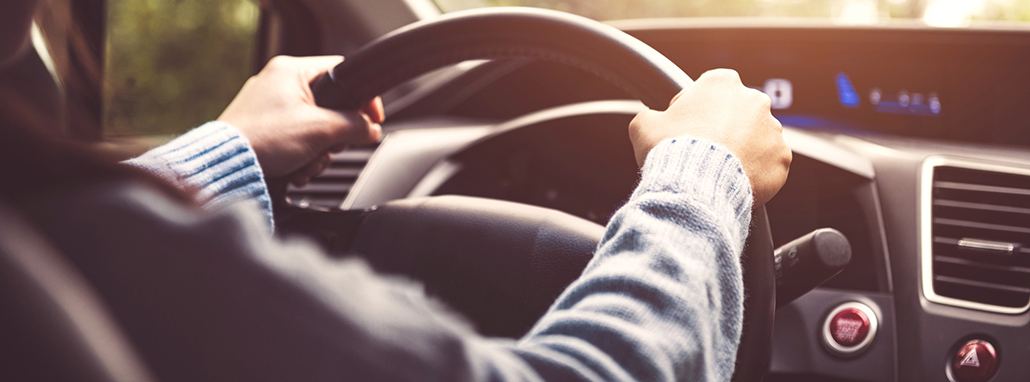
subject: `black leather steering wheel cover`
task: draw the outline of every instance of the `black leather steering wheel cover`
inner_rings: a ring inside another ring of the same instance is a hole
[[[760,206],[753,210],[751,227],[741,259],[745,298],[744,314],[740,345],[738,349],[735,371],[731,380],[735,382],[754,381],[761,381],[768,370],[771,356],[772,336],[776,305],[776,283],[774,267],[773,243],[765,206]]]
[[[376,96],[418,75],[452,64],[474,59],[525,58],[553,61],[573,66],[592,73],[621,88],[653,109],[664,110],[673,96],[692,83],[691,79],[672,62],[648,45],[613,27],[583,17],[561,12],[535,8],[499,7],[456,12],[401,28],[374,41],[333,69],[330,73],[313,84],[314,97],[320,106],[344,110],[355,110]]]
[[[605,24],[567,13],[538,9],[501,7],[458,12],[405,27],[376,40],[311,84],[317,105],[344,110],[356,110],[373,98],[391,88],[428,71],[471,59],[523,58],[551,60],[571,65],[595,74],[625,90],[652,109],[665,110],[673,96],[693,82],[683,71],[657,51],[629,35]],[[742,259],[744,273],[745,301],[743,329],[733,381],[760,381],[768,369],[771,345],[772,324],[775,311],[775,289],[771,235],[763,206],[755,209],[752,228]]]

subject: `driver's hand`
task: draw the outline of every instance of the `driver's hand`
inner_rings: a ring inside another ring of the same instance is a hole
[[[638,165],[642,166],[647,155],[661,140],[681,136],[688,136],[706,139],[726,147],[738,157],[751,184],[755,206],[763,205],[773,197],[785,183],[792,158],[792,152],[786,145],[782,136],[782,125],[771,114],[769,97],[760,91],[748,88],[743,85],[737,72],[729,69],[717,69],[702,74],[692,86],[684,90],[673,99],[667,111],[661,112],[652,110],[640,112],[631,123],[629,130]]]
[[[377,142],[381,137],[380,123],[385,119],[382,101],[378,97],[359,111],[339,111],[326,109],[316,106],[310,87],[312,81],[341,62],[342,56],[307,57],[303,58],[280,56],[272,59],[261,72],[249,79],[238,94],[217,120],[235,125],[250,142],[266,175],[270,177],[289,176],[290,182],[298,186],[306,185],[310,179],[325,170],[331,162],[330,153],[343,150],[347,145]]]

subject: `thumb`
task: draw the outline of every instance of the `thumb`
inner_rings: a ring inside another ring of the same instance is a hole
[[[340,111],[318,108],[320,112],[325,114],[325,119],[328,123],[330,141],[324,142],[323,150],[327,150],[332,147],[337,147],[345,145],[360,145],[374,143],[378,142],[381,138],[382,131],[380,125],[372,121],[371,117],[364,113],[357,111]]]
[[[678,101],[684,94],[687,90],[687,88],[684,88],[673,97],[669,104],[670,107]]]
[[[303,79],[308,82],[313,81],[323,74],[333,69],[344,60],[344,56],[315,56],[313,57],[301,57],[296,59],[296,68],[300,70],[303,74]]]

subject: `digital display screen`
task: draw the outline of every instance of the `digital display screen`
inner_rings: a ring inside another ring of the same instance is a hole
[[[848,74],[841,72],[835,76],[835,83],[840,106],[851,109],[858,109],[866,102],[874,112],[904,115],[914,115],[934,117],[939,117],[943,108],[937,91],[917,92],[895,86],[873,87],[866,89],[859,89],[854,86]],[[766,80],[764,87],[753,87],[762,91],[770,97],[772,110],[789,110],[793,104],[794,95],[793,90],[793,83],[788,79],[774,78]]]
[[[739,72],[744,84],[769,94],[774,115],[787,126],[853,133],[861,132],[946,140],[1030,146],[1030,68],[1030,40],[980,31],[941,31],[817,29],[808,31],[802,28],[743,31],[713,29],[679,34],[684,39],[678,41],[656,31],[653,42],[641,36],[695,78],[711,68],[732,68]]]

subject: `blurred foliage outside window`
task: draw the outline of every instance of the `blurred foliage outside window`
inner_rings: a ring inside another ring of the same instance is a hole
[[[831,19],[847,24],[869,24],[891,18],[920,19],[932,26],[961,26],[973,20],[1030,21],[1030,0],[435,0],[439,7],[446,12],[486,6],[528,6],[555,9],[578,14],[599,20],[675,17],[802,17]]]
[[[105,131],[108,136],[172,135],[181,133],[217,117],[253,72],[253,65],[256,29],[259,21],[259,7],[250,0],[107,0],[108,13],[104,94],[105,110],[104,117]]]

